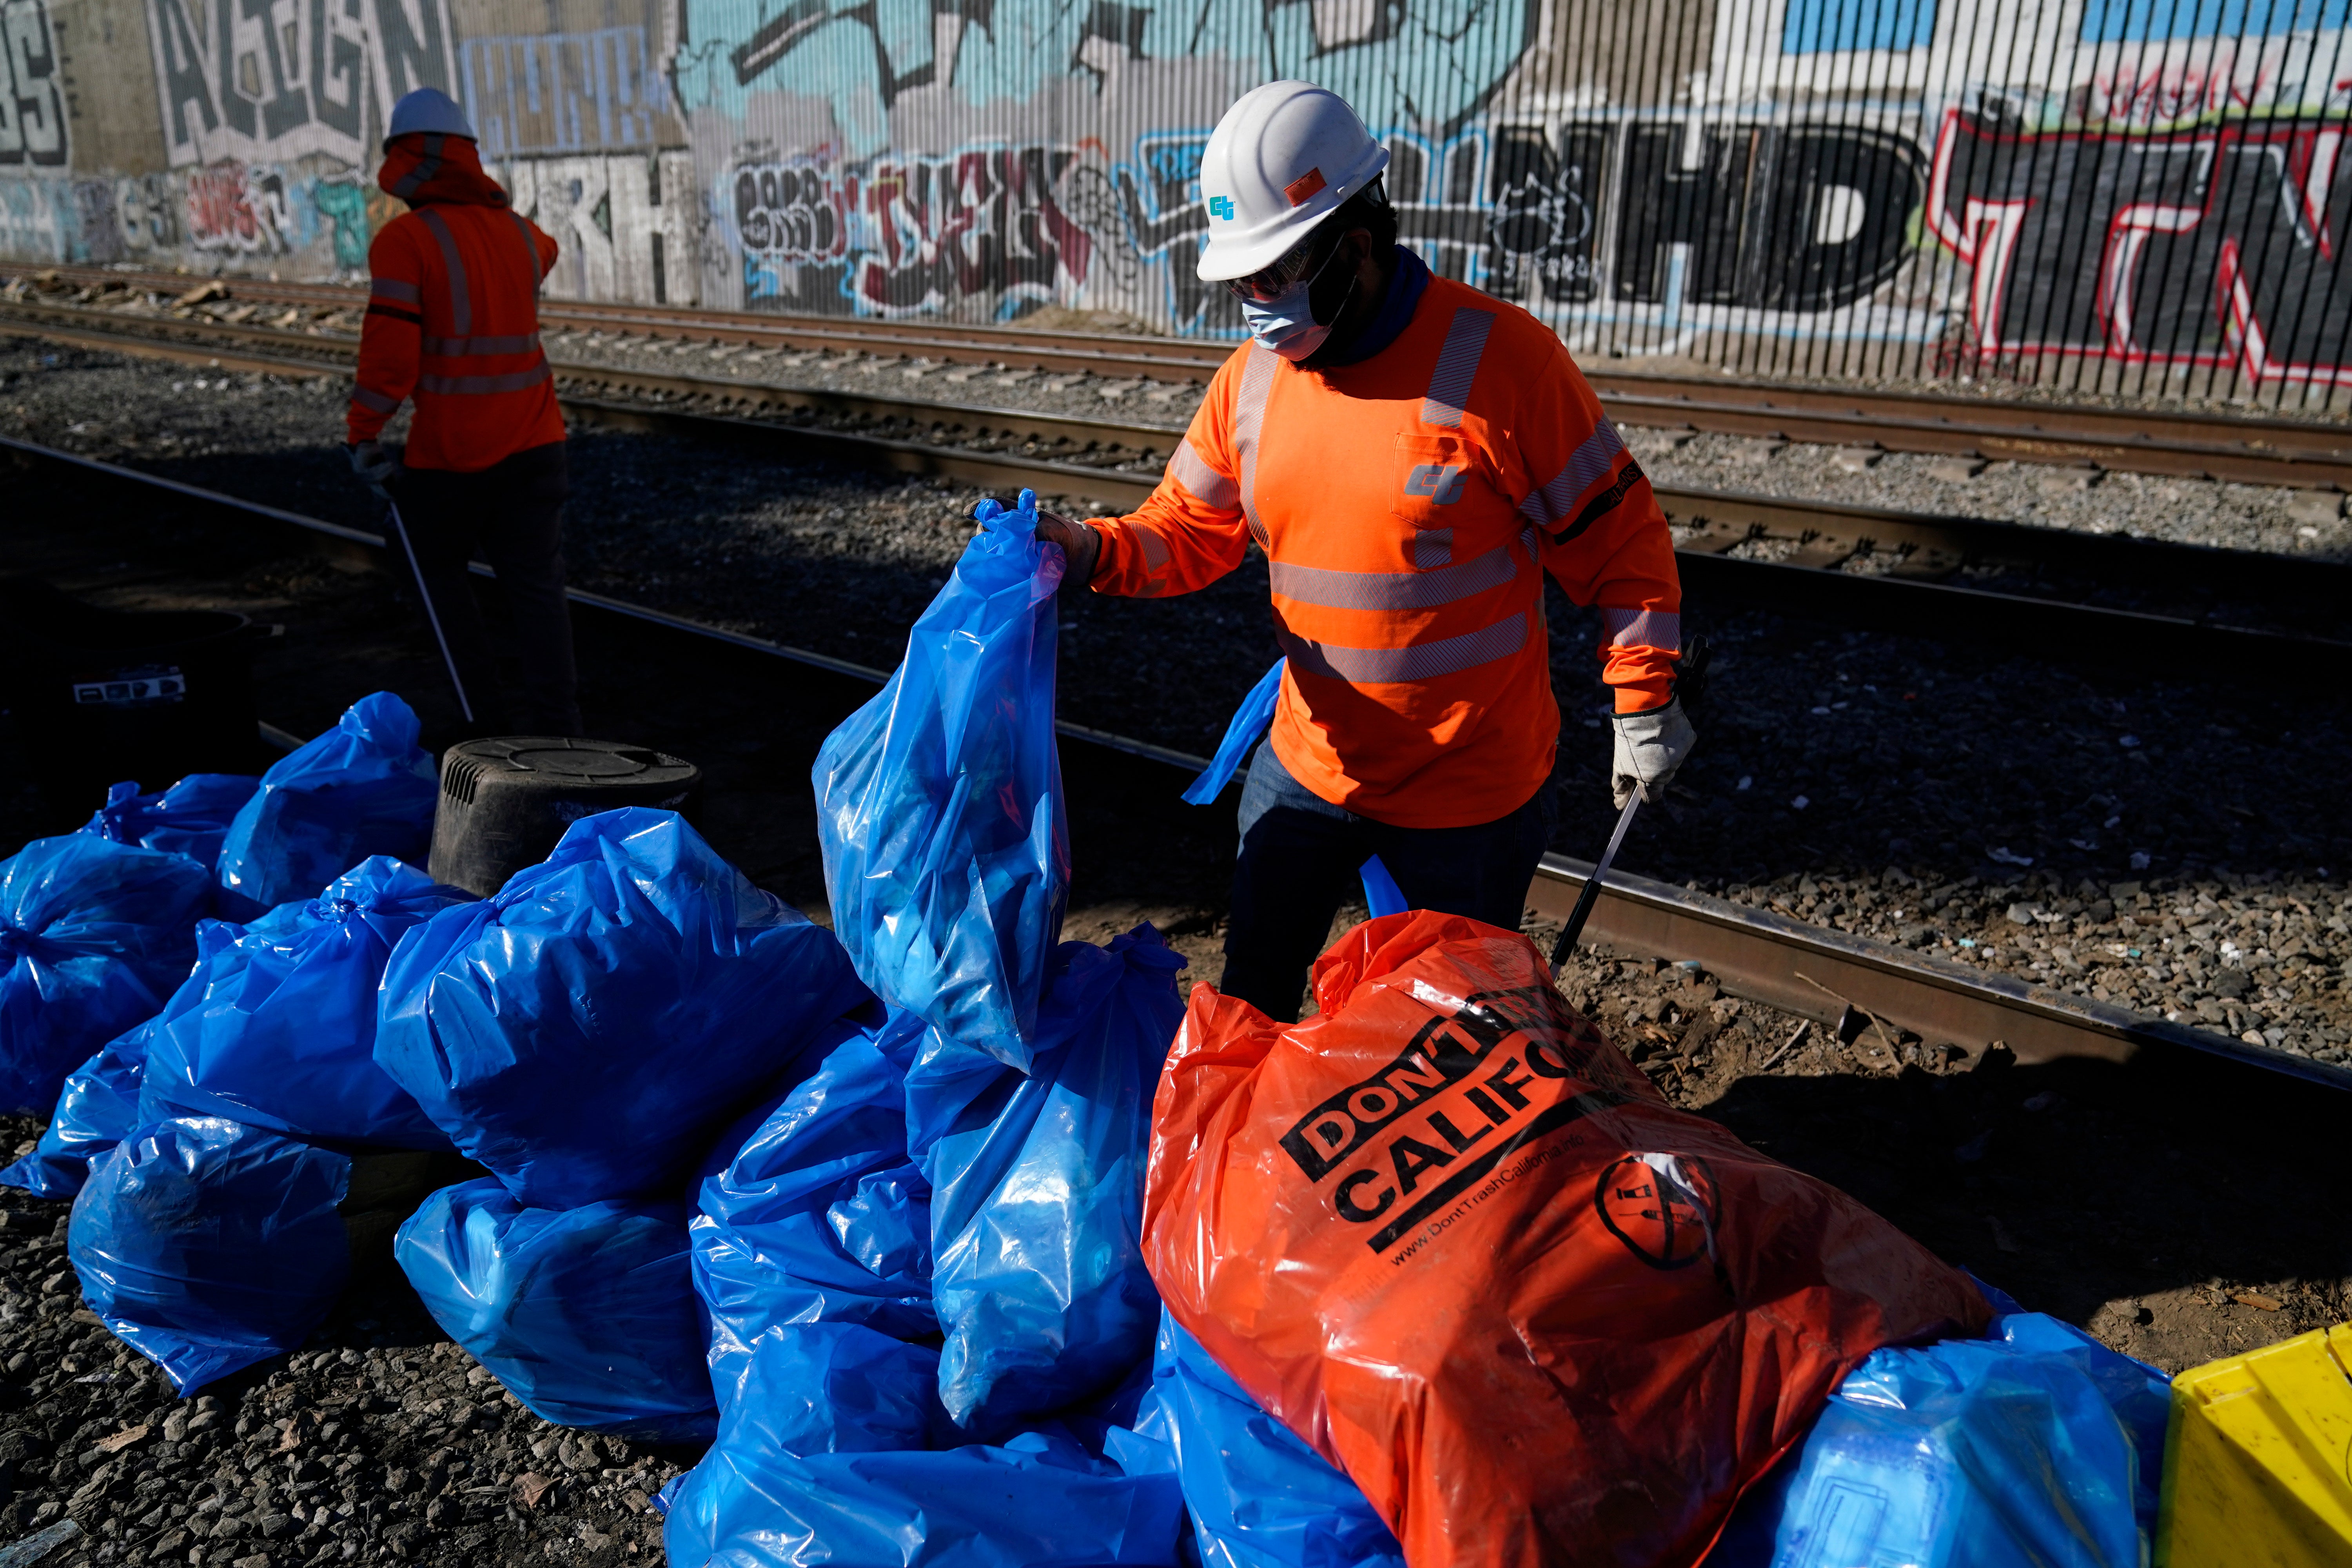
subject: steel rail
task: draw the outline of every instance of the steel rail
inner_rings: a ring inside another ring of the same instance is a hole
[[[2352,432],[2341,420],[2304,420],[2159,408],[2124,408],[1877,388],[1866,392],[1773,382],[1748,384],[1610,369],[1588,366],[1586,375],[1620,423],[1914,452],[1951,454],[2303,488],[2352,489]],[[545,301],[541,319],[553,325],[762,348],[910,356],[933,361],[1150,378],[1206,377],[1229,356],[1229,345],[1145,337],[1115,348],[1101,335],[949,322],[811,317],[611,303]],[[365,296],[341,285],[274,284],[236,279],[236,292],[253,299],[359,309]],[[62,267],[54,271],[89,286],[180,289],[184,277]]]
[[[2352,1068],[2250,1047],[2241,1042],[2016,978],[1798,921],[1612,868],[1585,929],[1585,940],[1635,956],[1696,962],[1729,993],[1823,1023],[1841,1020],[1846,1009],[1934,1042],[2006,1046],[2025,1064],[2076,1056],[2126,1062],[2145,1048],[2196,1050],[2342,1089],[2352,1089]],[[1529,890],[1529,905],[1547,920],[1566,920],[1591,874],[1591,863],[1548,853]]]
[[[1677,550],[1684,582],[1700,602],[1710,597],[1906,634],[1951,635],[2059,649],[2063,657],[2198,671],[2258,659],[2290,681],[2337,682],[2352,675],[2352,642],[2224,623],[2202,615],[2156,614],[1950,582],[1969,570],[2075,571],[2107,587],[2128,584],[2200,596],[2231,592],[2266,607],[2352,603],[2352,567],[2339,563],[1832,503],[1659,487],[1655,492],[1670,520],[1685,530]],[[745,441],[772,454],[1007,489],[1033,488],[1052,498],[1123,510],[1139,504],[1156,484],[1158,458],[1176,432],[1166,427],[1013,410],[987,409],[557,361],[559,397],[578,424]],[[931,440],[747,416],[764,408],[907,424]],[[245,368],[304,375],[335,368],[317,361],[236,355]],[[74,340],[138,352],[153,339],[76,328]],[[307,347],[319,341],[269,329],[245,329],[247,340]],[[1732,552],[1759,542],[1788,550],[1786,560],[1746,559]],[[1003,450],[1009,438],[1033,444],[1027,451]]]
[[[2075,1057],[2126,1062],[2144,1051],[2191,1050],[2338,1089],[2352,1089],[2352,1069],[2254,1048],[2237,1041],[2082,997],[1635,876],[1612,870],[1586,928],[1589,942],[1634,957],[1698,962],[1730,994],[1827,1023],[1848,1013],[1936,1041],[1979,1048],[2000,1042],[2028,1063]],[[33,443],[0,436],[0,448],[136,486],[160,489],[230,512],[383,553],[387,546],[382,536]],[[610,596],[572,589],[570,597],[583,608],[625,617],[694,639],[784,659],[877,685],[887,678],[884,670],[719,627]],[[1591,871],[1588,862],[1547,854],[1529,889],[1528,904],[1545,919],[1565,919]],[[1191,773],[1206,764],[1199,756],[1063,721],[1056,731],[1072,739]],[[495,576],[488,566],[476,563],[476,574]]]

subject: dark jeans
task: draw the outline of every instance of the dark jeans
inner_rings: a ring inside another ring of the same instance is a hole
[[[1244,998],[1278,1021],[1297,1019],[1311,962],[1320,953],[1336,911],[1360,886],[1359,868],[1377,853],[1411,907],[1466,916],[1508,930],[1518,930],[1529,886],[1558,817],[1553,788],[1549,781],[1518,810],[1487,825],[1440,829],[1402,828],[1373,821],[1322,799],[1294,780],[1276,756],[1269,740],[1255,752],[1239,810],[1241,843],[1234,882],[1221,992]]]
[[[478,473],[404,468],[390,487],[394,500],[393,545],[424,600],[427,617],[474,732],[578,736],[583,733],[560,540],[562,506],[568,493],[566,444],[556,442],[525,449]],[[500,688],[495,658],[475,603],[467,565],[477,547],[493,568],[515,632],[520,690],[509,694]]]

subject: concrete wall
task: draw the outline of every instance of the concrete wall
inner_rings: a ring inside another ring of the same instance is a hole
[[[1193,178],[1209,128],[1232,97],[1262,79],[1297,75],[1342,91],[1388,140],[1407,235],[1440,269],[1538,310],[1581,353],[1821,374],[2004,374],[2133,390],[2304,392],[2352,381],[2352,184],[2344,127],[2352,90],[2343,0],[0,0],[0,252],[26,258],[163,261],[201,269],[351,277],[392,205],[370,183],[384,107],[413,84],[441,85],[468,105],[499,177],[568,247],[557,293],[742,309],[1017,321],[1047,308],[1117,312],[1162,331],[1235,336],[1231,301],[1192,277],[1204,226]]]

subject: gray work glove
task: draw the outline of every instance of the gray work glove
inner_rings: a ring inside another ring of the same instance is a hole
[[[379,441],[369,439],[346,447],[355,475],[380,496],[389,500],[387,486],[400,471],[403,448],[397,447],[388,447]]]
[[[1663,800],[1666,787],[1694,745],[1696,733],[1676,700],[1663,707],[1638,713],[1614,715],[1615,740],[1611,779],[1615,805],[1622,810],[1638,787],[1646,805]]]
[[[1063,550],[1067,563],[1060,591],[1069,594],[1086,593],[1097,568],[1102,536],[1090,525],[1040,508],[1035,535],[1040,540],[1056,544]]]

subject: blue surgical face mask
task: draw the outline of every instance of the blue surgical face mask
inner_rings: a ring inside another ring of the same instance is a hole
[[[1354,281],[1331,310],[1329,321],[1318,321],[1312,306],[1311,294],[1326,270],[1348,247],[1342,244],[1312,275],[1301,277],[1269,300],[1244,298],[1241,302],[1245,321],[1254,339],[1286,361],[1296,363],[1311,356],[1328,339],[1354,287]]]

